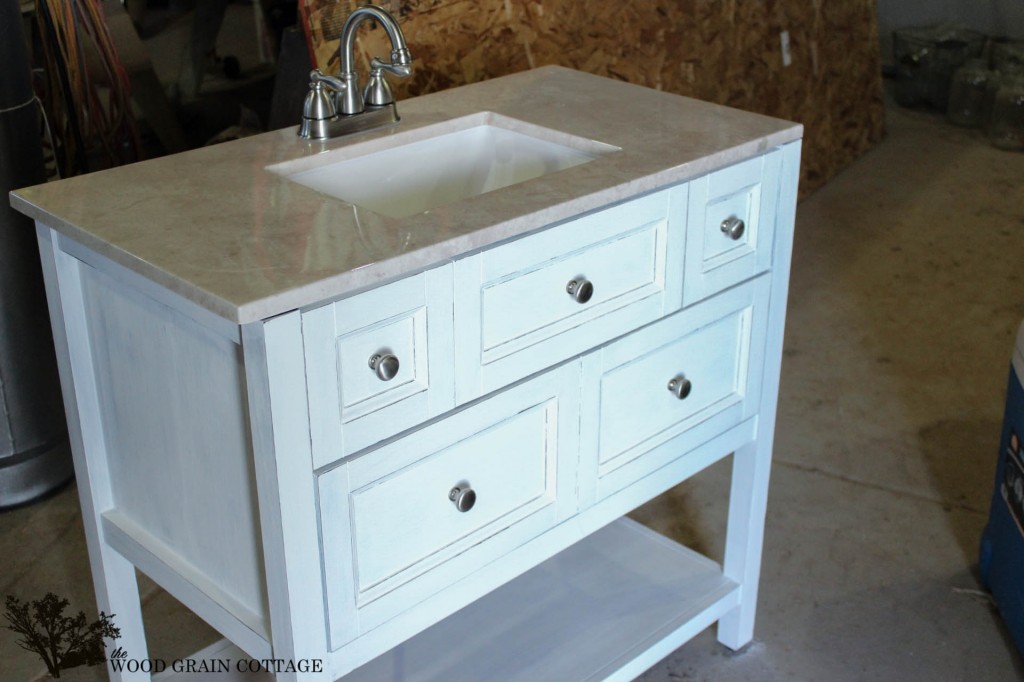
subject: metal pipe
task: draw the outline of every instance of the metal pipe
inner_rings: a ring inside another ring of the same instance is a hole
[[[0,508],[28,502],[67,481],[73,473],[67,443],[65,422],[38,251],[32,222],[10,208],[7,196],[11,190],[46,181],[39,124],[39,110],[34,96],[19,0],[0,0],[0,88],[0,268]]]

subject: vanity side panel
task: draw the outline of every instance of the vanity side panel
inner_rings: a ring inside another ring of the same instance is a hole
[[[163,553],[170,549],[177,564],[195,571],[192,583],[207,582],[230,597],[225,607],[256,633],[267,636],[266,593],[246,402],[246,389],[240,345],[152,299],[102,271],[62,252],[61,257],[77,271],[81,283],[111,481],[113,511],[141,530],[142,544],[150,535]]]

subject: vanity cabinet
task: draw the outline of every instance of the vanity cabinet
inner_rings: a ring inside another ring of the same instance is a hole
[[[94,218],[31,189],[15,194],[15,205],[36,218],[95,583],[102,610],[117,614],[121,649],[135,660],[148,657],[134,570],[143,571],[226,637],[196,657],[289,660],[298,666],[274,671],[280,680],[563,680],[631,679],[713,622],[724,645],[739,649],[752,637],[779,374],[799,159],[799,127],[552,68],[445,93],[454,108],[474,106],[473,92],[500,109],[502,92],[520,93],[525,79],[556,82],[603,112],[602,103],[649,98],[667,108],[666,127],[688,112],[692,125],[753,127],[723,149],[702,151],[702,144],[650,167],[650,153],[629,155],[647,136],[616,140],[623,152],[552,176],[522,190],[503,190],[417,217],[445,235],[459,215],[460,236],[360,265],[296,288],[273,284],[275,256],[288,263],[290,239],[267,236],[255,257],[242,253],[250,286],[271,294],[233,308],[227,298],[234,280],[212,293],[208,272],[190,262],[172,278],[150,260],[125,256],[132,242],[81,225]],[[622,516],[729,454],[733,459],[725,558],[722,566]],[[338,252],[424,237],[354,211],[352,241],[338,240]],[[351,224],[309,216],[310,230],[331,224],[319,243],[328,245]],[[277,183],[281,197],[299,191],[298,221],[316,194]],[[258,216],[269,229],[294,229],[288,220],[269,221],[270,201]],[[421,109],[437,117],[426,98],[409,102],[411,126]],[[350,210],[351,205],[323,198],[316,211]],[[463,225],[486,212],[497,227]],[[514,231],[496,216],[517,215]],[[136,169],[143,185],[154,164]],[[118,212],[106,205],[97,210],[103,220]],[[535,100],[542,125],[547,100]],[[598,180],[613,189],[583,191]]]

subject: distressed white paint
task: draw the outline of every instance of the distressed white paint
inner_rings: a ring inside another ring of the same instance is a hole
[[[97,386],[97,378],[93,364],[80,273],[81,263],[61,250],[58,237],[45,226],[37,224],[37,233],[71,446],[98,609],[101,613],[115,614],[122,636],[117,644],[138,658],[147,658],[147,647],[134,566],[108,544],[102,524],[102,514],[114,506],[110,469]],[[110,672],[112,682],[143,680],[149,675]],[[108,656],[114,645],[106,642]]]
[[[335,627],[345,628],[353,617],[352,604],[335,598],[334,589],[341,588],[349,595],[348,580],[355,580],[354,599],[361,631],[368,631],[576,513],[575,487],[578,446],[578,363],[569,363],[403,438],[343,464],[320,476],[321,522],[333,643],[344,640],[345,633],[335,633]],[[467,512],[459,512],[447,495],[455,485],[468,485],[477,493],[476,504]]]
[[[269,633],[258,522],[255,513],[255,485],[245,406],[245,382],[239,345],[82,262],[77,267],[85,304],[86,325],[106,446],[113,504],[117,511],[181,557],[263,622],[249,624],[262,634]]]
[[[684,310],[586,356],[583,389],[583,441],[580,488],[583,499],[599,499],[664,466],[670,458],[681,456],[694,447],[757,413],[761,398],[761,373],[769,283],[764,276],[723,293],[710,300]],[[668,388],[669,381],[681,375],[692,383],[690,395],[680,401]],[[658,447],[671,441],[671,447]]]
[[[685,260],[684,305],[691,304],[768,269],[771,263],[773,234],[778,191],[780,152],[776,150],[764,155],[709,174],[692,182],[687,225],[687,246]],[[746,228],[737,240],[722,232],[722,222],[731,218],[742,219]]]
[[[314,466],[321,467],[449,410],[454,406],[454,370],[451,355],[453,327],[452,314],[452,269],[449,264],[313,310],[301,316],[309,390],[309,400]],[[380,380],[368,364],[372,355],[391,353],[399,359],[398,375],[387,381]]]
[[[255,613],[201,570],[186,560],[183,556],[118,511],[109,511],[103,514],[103,528],[108,544],[161,585],[170,594],[234,642],[251,656],[258,658],[267,657],[271,654],[267,624],[264,614]]]
[[[351,675],[354,682],[396,679],[416,681],[452,679],[477,681],[604,680],[648,647],[684,625],[703,628],[738,599],[736,585],[723,577],[717,564],[630,521],[623,519],[601,530],[463,610],[458,617],[448,619]],[[575,646],[570,654],[555,643],[570,639]],[[691,620],[703,615],[705,622]],[[502,642],[496,651],[495,640]]]
[[[300,314],[295,312],[243,326],[242,331],[260,517],[270,614],[273,654],[275,658],[290,660],[322,660],[326,658],[327,644],[321,564],[317,555],[318,535],[315,507],[315,494]],[[331,678],[325,667],[321,673],[283,673],[276,677],[283,682],[323,682]]]
[[[493,680],[629,680],[659,660],[738,603],[737,585],[723,576],[717,564],[627,519],[620,519],[448,618],[345,677],[352,682],[459,680],[486,682]],[[195,655],[199,658],[236,661],[245,658],[242,652],[223,641]],[[265,676],[223,675],[225,682],[271,679]],[[580,646],[570,655],[555,643],[568,638]],[[197,678],[182,674],[161,676],[161,682],[183,682]],[[504,646],[495,649],[495,638]]]
[[[676,256],[680,253],[685,224],[686,184],[592,214],[456,262],[455,266],[456,374],[456,397],[460,404],[574,355],[676,309],[682,262]],[[593,284],[593,297],[581,305],[566,291],[569,281],[585,279]]]
[[[145,571],[251,655],[325,661],[325,672],[281,674],[277,679],[320,682],[351,672],[437,679],[468,668],[489,679],[629,679],[716,620],[721,641],[737,649],[752,637],[780,362],[800,146],[793,144],[696,180],[634,199],[344,299],[230,329],[212,322],[76,244],[63,251],[45,226],[38,228],[100,605],[116,612],[131,654],[146,652],[133,567]],[[735,451],[724,568],[628,523],[607,523]],[[380,350],[400,355],[401,371],[391,382],[380,382],[365,363]],[[460,514],[448,499],[449,488],[465,482],[479,494],[475,509]],[[582,306],[570,300],[564,284],[581,275],[595,282],[594,299]],[[733,213],[749,220],[743,240],[722,236],[717,224]],[[692,379],[693,393],[680,402],[666,388],[677,373]]]
[[[779,186],[772,263],[772,294],[766,326],[765,358],[762,385],[762,404],[758,418],[757,441],[736,451],[733,469],[724,568],[725,575],[741,584],[742,596],[741,604],[719,621],[718,638],[722,643],[734,649],[741,647],[752,639],[758,590],[764,526],[782,357],[785,316],[787,303],[799,172],[800,142],[785,145],[779,152],[780,157]]]

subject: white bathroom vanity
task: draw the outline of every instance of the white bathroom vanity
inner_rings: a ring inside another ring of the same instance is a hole
[[[116,615],[121,647],[134,660],[148,657],[134,570],[145,573],[225,636],[226,642],[203,655],[321,663],[276,674],[281,680],[629,680],[716,621],[719,641],[735,650],[752,638],[781,358],[802,127],[553,66],[397,103],[402,120],[393,127],[323,142],[300,140],[291,129],[14,192],[11,203],[36,221],[99,608]],[[724,566],[622,517],[631,510],[732,453],[733,464]]]

